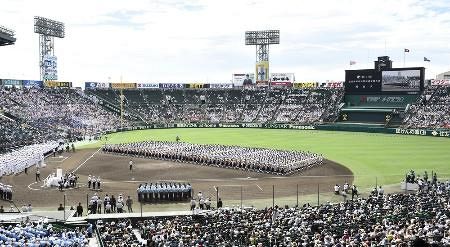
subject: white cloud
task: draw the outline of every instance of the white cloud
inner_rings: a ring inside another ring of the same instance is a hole
[[[132,1],[109,0],[90,1],[86,0],[72,1],[42,0],[0,0],[0,24],[16,30],[17,43],[13,46],[0,47],[0,78],[38,79],[39,75],[38,62],[38,36],[33,33],[33,16],[38,15],[66,22],[66,39],[56,39],[56,52],[60,79],[73,81],[80,85],[84,81],[119,80],[121,74],[126,81],[229,81],[232,73],[254,71],[255,49],[244,45],[244,34],[246,30],[281,29],[281,44],[270,47],[271,72],[295,72],[297,80],[312,80],[343,79],[349,60],[357,60],[356,68],[367,68],[380,55],[389,55],[399,67],[403,65],[403,49],[408,47],[411,51],[407,56],[407,66],[427,66],[427,77],[432,78],[436,74],[449,69],[450,5],[448,1],[383,0],[379,1],[346,0],[342,1],[308,1],[304,0],[258,1],[231,0],[227,1],[192,1],[170,0]],[[431,59],[432,63],[423,63],[424,56]]]

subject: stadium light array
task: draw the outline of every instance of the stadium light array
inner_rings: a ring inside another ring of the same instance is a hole
[[[34,18],[34,32],[40,34],[47,36],[62,38],[66,37],[65,36],[65,28],[64,23],[46,18],[42,17],[36,16]]]
[[[248,45],[260,45],[279,44],[280,42],[280,30],[264,30],[262,31],[246,31],[245,34],[245,44]]]

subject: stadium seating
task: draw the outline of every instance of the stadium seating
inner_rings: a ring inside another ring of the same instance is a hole
[[[71,140],[88,136],[92,136],[104,130],[119,127],[120,123],[116,114],[95,103],[96,101],[86,96],[83,92],[72,89],[5,89],[0,90],[1,95],[0,100],[0,108],[2,111],[0,114],[0,151],[26,145],[45,142],[49,140],[54,140],[67,139]]]
[[[3,246],[85,246],[89,243],[86,237],[91,230],[78,228],[74,229],[57,228],[52,226],[51,224],[47,224],[42,222],[36,223],[25,223],[14,225],[0,225],[0,245]]]
[[[338,106],[343,96],[343,89],[261,89],[181,89],[159,90],[123,90],[126,108],[132,114],[136,114],[147,123],[161,122],[165,123],[180,122],[244,122],[267,123],[276,122],[310,124],[323,122],[324,118],[333,120],[333,116],[337,116]],[[86,90],[87,94],[119,106],[120,105],[119,90]]]
[[[408,115],[404,120],[404,126],[411,128],[450,128],[450,87],[444,87],[431,87],[426,90],[423,94],[420,100],[409,108]]]
[[[120,127],[153,123],[217,123],[221,122],[228,123],[246,122],[257,123],[275,123],[318,124],[337,121],[344,93],[343,89],[327,88],[313,88],[299,89],[295,88],[281,89],[277,88],[269,89],[262,88],[240,89],[123,89],[125,116],[123,126],[118,116],[120,112],[120,91],[113,89],[89,89],[85,91],[70,89],[13,89],[1,88],[0,93],[0,152],[19,146],[42,142],[45,140],[74,139],[91,136],[108,129],[115,129]],[[450,128],[450,87],[428,87],[420,97],[418,102],[410,106],[403,121],[403,126],[407,128]]]
[[[358,198],[354,200],[333,204],[328,203],[318,206],[305,205],[294,208],[283,207],[267,208],[262,210],[225,208],[203,214],[190,216],[151,217],[134,221],[124,219],[112,220],[102,224],[100,230],[103,241],[111,245],[124,242],[129,244],[138,242],[145,243],[149,246],[394,246],[424,246],[428,243],[437,246],[448,246],[450,242],[450,202],[450,183],[448,182],[434,184],[429,191],[421,192],[414,194],[373,194],[366,198]]]

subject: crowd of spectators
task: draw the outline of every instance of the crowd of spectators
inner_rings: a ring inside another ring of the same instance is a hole
[[[262,148],[243,147],[237,146],[213,145],[194,144],[182,142],[156,141],[147,141],[125,144],[109,144],[104,146],[102,151],[113,153],[139,156],[141,157],[165,160],[169,160],[195,164],[243,170],[281,175],[288,175],[323,163],[323,159],[322,155],[309,152],[277,150]]]
[[[120,92],[113,89],[80,90],[72,89],[1,88],[0,93],[0,153],[9,151],[18,147],[52,140],[75,139],[94,135],[108,129],[116,129],[120,127],[146,123],[202,122],[213,123],[225,122],[280,123],[315,124],[336,120],[344,92],[341,88],[283,88],[217,89],[151,89],[143,90],[133,89],[123,90],[125,97],[125,115],[123,126],[117,112],[104,107],[108,104],[120,109]],[[426,89],[417,103],[408,107],[403,123],[407,128],[450,128],[450,87],[433,86]]]
[[[425,90],[425,91],[418,102],[410,106],[407,112],[407,115],[404,119],[403,123],[405,127],[410,128],[429,128],[436,129],[445,128],[450,129],[450,87],[438,86],[433,86]]]
[[[438,246],[450,246],[450,181],[434,183],[427,191],[419,191],[415,193],[395,194],[375,193],[365,198],[361,197],[335,204],[328,203],[318,206],[305,205],[293,208],[283,207],[268,208],[261,210],[224,208],[199,215],[168,217],[153,217],[135,222],[128,220],[119,220],[113,223],[106,223],[104,227],[100,228],[102,239],[107,240],[110,245],[125,243],[138,243],[140,239],[149,246],[394,246],[424,246],[431,244]],[[119,237],[125,233],[127,238]]]
[[[33,88],[29,89],[25,88],[21,89],[15,88],[2,88],[0,91],[0,152],[8,149],[13,149],[17,146],[22,146],[54,140],[68,139],[73,140],[94,135],[107,129],[113,129],[120,127],[120,120],[115,113],[107,110],[84,94],[82,91],[74,89],[39,89]]]
[[[103,242],[105,246],[142,246],[141,242],[138,239],[136,233],[133,229],[133,227],[130,220],[119,220],[117,221],[105,222],[99,221],[96,226],[100,233],[100,238],[102,242]]]
[[[200,122],[216,123],[221,122],[242,122],[265,123],[279,122],[286,123],[311,124],[318,123],[329,120],[333,120],[333,116],[337,116],[338,106],[343,96],[343,90],[334,88],[306,89],[254,88],[249,89],[200,89],[134,90],[122,90],[125,97],[125,105],[128,111],[137,115],[147,123]],[[116,105],[120,105],[120,92],[113,90],[96,90],[87,90],[88,94]]]
[[[8,152],[23,146],[30,145],[43,142],[47,140],[55,140],[58,138],[51,133],[41,129],[35,128],[27,124],[22,121],[15,121],[4,116],[3,117],[0,112],[0,154]]]
[[[74,229],[55,227],[50,224],[41,221],[34,223],[24,223],[13,225],[0,225],[0,245],[3,246],[88,246],[88,241],[87,236],[92,235],[92,226],[88,226],[86,229],[77,227]]]

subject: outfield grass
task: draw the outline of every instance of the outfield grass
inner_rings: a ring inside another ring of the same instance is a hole
[[[337,162],[348,167],[355,175],[355,183],[361,187],[366,188],[373,186],[375,182],[387,185],[397,183],[404,178],[404,174],[412,169],[421,175],[426,169],[431,176],[431,171],[436,171],[439,177],[450,177],[450,138],[444,138],[365,133],[355,132],[322,131],[302,130],[256,129],[243,129],[235,128],[231,129],[215,128],[208,129],[198,128],[179,128],[175,129],[163,129],[145,130],[115,133],[108,136],[108,143],[119,143],[149,140],[167,140],[174,141],[176,136],[180,136],[182,141],[195,143],[235,145],[294,150],[305,150],[324,154],[326,158]],[[83,148],[98,147],[104,142],[98,142],[94,144],[84,145]]]

